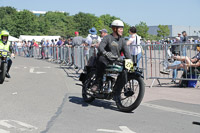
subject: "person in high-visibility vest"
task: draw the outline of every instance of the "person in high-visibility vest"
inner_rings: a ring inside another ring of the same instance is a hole
[[[11,51],[9,52],[12,53],[12,46],[10,42],[8,41],[9,33],[8,31],[4,30],[2,30],[0,34],[0,49],[3,49],[7,51]],[[7,71],[6,76],[7,78],[11,78],[10,74],[9,73],[10,68],[12,64],[12,59],[11,61],[10,56],[8,56],[7,61],[8,65],[7,63]]]

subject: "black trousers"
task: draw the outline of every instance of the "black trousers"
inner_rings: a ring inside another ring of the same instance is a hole
[[[109,64],[109,60],[107,58],[103,56],[99,56],[97,60],[96,72],[97,78],[96,76],[96,81],[99,83],[102,81],[104,73],[105,73],[105,70],[108,64]]]
[[[9,57],[7,60],[8,65],[7,63],[7,73],[8,73],[12,64],[12,61]]]

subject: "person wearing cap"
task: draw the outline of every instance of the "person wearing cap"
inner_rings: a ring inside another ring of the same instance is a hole
[[[108,65],[114,61],[113,58],[120,58],[120,53],[123,52],[126,58],[131,59],[131,55],[130,54],[124,38],[122,38],[124,26],[124,23],[120,20],[114,20],[111,25],[112,30],[113,32],[109,35],[105,36],[101,42],[98,48],[98,55],[96,68],[96,79],[94,84],[91,89],[94,93],[99,91],[102,87],[102,81],[103,75],[107,66]],[[121,82],[117,81],[116,81],[116,84],[119,83],[119,85],[115,85],[119,87]],[[121,80],[120,77],[119,80]]]
[[[89,29],[89,33],[86,39],[85,43],[89,44],[88,45],[88,46],[93,47],[98,47],[101,41],[101,38],[97,35],[97,31],[95,27],[91,27],[93,28]]]
[[[72,45],[73,47],[78,46],[80,46],[83,42],[83,37],[81,36],[79,36],[79,32],[77,31],[75,31],[74,35],[75,33],[75,36],[72,41]]]
[[[81,36],[79,36],[79,32],[77,31],[74,32],[75,36],[76,37],[72,37],[74,38],[70,40],[72,40],[71,47],[70,45],[72,52],[71,54],[72,58],[72,64],[70,65],[74,65],[74,47],[81,46],[83,43],[83,37]],[[76,65],[75,68],[77,68]]]
[[[101,38],[102,40],[104,36],[108,35],[108,31],[105,29],[101,29],[103,30],[99,30],[101,34]]]
[[[97,31],[95,27],[91,27],[93,28],[89,29],[89,32],[88,37],[87,35],[84,45],[86,46],[84,47],[85,49],[84,53],[85,51],[86,63],[87,61],[89,65],[91,61],[92,60],[96,58],[97,49],[98,48],[101,41],[101,38],[97,35]],[[93,58],[94,56],[95,58]]]

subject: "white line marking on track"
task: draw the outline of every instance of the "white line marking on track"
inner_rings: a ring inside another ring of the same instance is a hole
[[[1,125],[8,128],[15,128],[15,126],[8,124],[9,120],[2,120],[0,121],[0,125]]]
[[[49,69],[52,67],[48,66],[47,67],[43,67]]]
[[[10,131],[5,131],[7,130],[0,129],[0,133],[10,133]]]
[[[119,126],[119,128],[123,131],[114,130],[102,129],[98,129],[96,130],[100,132],[104,132],[117,133],[137,133],[135,132],[130,130],[128,127],[124,126]]]
[[[181,114],[192,116],[196,117],[200,117],[200,113],[192,112],[179,109],[168,107],[158,105],[146,103],[142,103],[141,105],[152,108],[163,110],[163,111],[167,111]]]
[[[18,93],[17,92],[13,92],[12,95],[17,95]]]
[[[9,129],[12,128],[13,128],[19,131],[31,131],[39,129],[38,128],[26,123],[15,120],[0,120],[0,125]],[[0,133],[9,133],[11,132],[1,129],[0,128]],[[11,123],[9,122],[13,123],[14,121],[15,125],[16,126],[14,126],[8,123]]]
[[[45,72],[34,72],[35,67],[34,69],[33,67],[31,68],[30,68],[29,72],[31,73],[40,74],[47,73]]]
[[[29,128],[29,131],[35,130],[39,128],[33,126],[19,121],[14,120],[10,120],[18,124],[19,125],[20,125],[27,128],[28,130]],[[22,129],[23,129],[23,128],[22,127]]]

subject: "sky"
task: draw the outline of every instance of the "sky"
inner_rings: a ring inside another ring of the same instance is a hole
[[[147,26],[153,26],[161,24],[162,25],[169,25],[192,26],[200,26],[200,0],[0,0],[0,7],[5,6],[10,6],[15,8],[18,10],[25,10],[23,9],[38,11],[62,11],[67,12],[71,15],[74,15],[80,12],[89,13],[93,14],[98,17],[102,15],[107,14],[118,17],[125,22],[132,26],[140,23],[140,21],[146,22]]]

